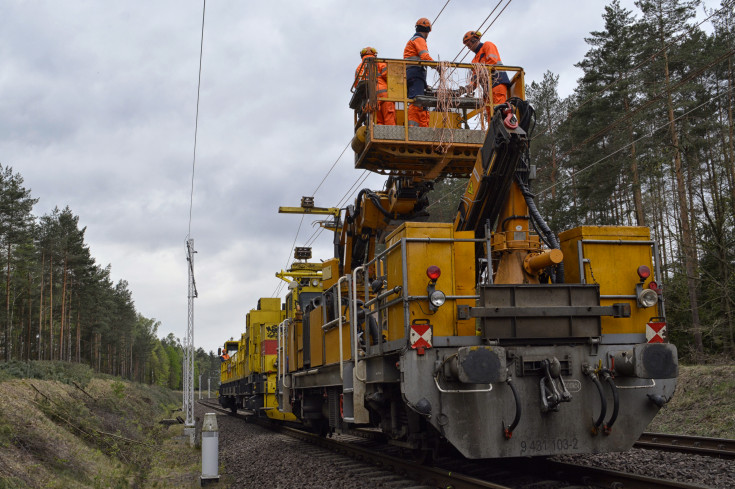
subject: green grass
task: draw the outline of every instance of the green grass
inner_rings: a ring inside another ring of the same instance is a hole
[[[683,366],[680,370],[677,388],[672,400],[662,409],[649,427],[648,431],[735,439],[735,370],[735,366]]]

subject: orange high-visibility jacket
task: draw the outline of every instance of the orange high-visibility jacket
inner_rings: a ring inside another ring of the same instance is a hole
[[[387,94],[387,63],[377,63],[378,76],[377,85],[377,91],[378,97],[385,97]],[[356,86],[359,81],[363,80],[367,80],[368,73],[367,72],[367,58],[374,58],[375,56],[371,54],[367,54],[361,58],[363,60],[357,68],[355,72],[355,81],[353,86]]]
[[[490,65],[503,65],[497,48],[491,41],[486,41],[481,43],[471,63],[480,63]],[[493,80],[492,86],[495,87],[508,84],[509,80],[505,72],[498,72]],[[476,76],[473,74],[472,81],[472,85],[477,86]]]
[[[492,42],[486,41],[481,44],[481,45],[475,56],[472,61],[472,63],[480,63],[494,65],[498,64],[502,64],[500,56],[496,46]]]
[[[480,63],[490,65],[503,65],[497,47],[491,41],[486,41],[481,43],[471,63]],[[492,83],[493,104],[497,105],[505,102],[508,97],[508,89],[506,85],[509,84],[509,80],[505,72],[497,72],[493,78]],[[473,73],[471,85],[477,87],[477,77]]]
[[[429,54],[425,38],[417,33],[407,42],[405,49],[404,49],[403,59],[417,60],[434,61]]]

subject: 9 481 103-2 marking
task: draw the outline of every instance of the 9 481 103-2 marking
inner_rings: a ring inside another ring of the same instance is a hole
[[[532,454],[542,452],[549,452],[573,450],[578,450],[578,441],[576,437],[570,438],[535,439],[522,440],[520,446],[520,454],[523,455]]]

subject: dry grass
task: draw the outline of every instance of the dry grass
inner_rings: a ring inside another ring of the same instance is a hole
[[[33,379],[12,379],[0,383],[0,488],[175,488],[198,487],[199,452],[176,439],[182,428],[175,426],[167,430],[157,421],[170,415],[166,408],[179,405],[181,399],[170,391],[117,380],[93,379],[85,386]]]
[[[672,400],[662,409],[649,427],[649,431],[735,439],[735,365],[717,365],[715,366],[690,366],[680,367],[678,385]]]

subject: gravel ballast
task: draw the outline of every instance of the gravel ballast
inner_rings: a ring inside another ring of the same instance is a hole
[[[218,412],[220,465],[224,465],[223,482],[229,481],[230,487],[247,487],[337,489],[348,487],[356,489],[363,489],[386,487],[409,487],[406,481],[375,468],[290,437]],[[553,457],[554,460],[634,473],[652,477],[659,477],[719,489],[730,489],[735,487],[735,465],[732,460],[647,449],[632,449],[623,453],[565,456]],[[197,418],[201,420],[205,412],[212,412],[207,407],[197,404]]]
[[[310,489],[341,489],[348,487],[352,489],[397,488],[415,487],[417,483],[410,483],[396,475],[307,443],[224,414],[216,413],[219,432],[219,460],[224,469],[222,475],[223,487],[285,489],[297,488]],[[197,403],[196,416],[200,421],[205,413],[213,411]]]

